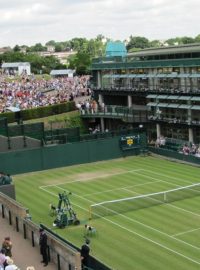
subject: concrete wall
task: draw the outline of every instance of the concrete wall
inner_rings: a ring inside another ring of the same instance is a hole
[[[15,230],[21,234],[21,236],[31,242],[33,246],[39,250],[39,226],[33,223],[31,220],[27,219],[27,209],[14,200],[10,198],[4,194],[0,193],[0,212],[3,218],[7,219],[10,225],[12,225]],[[62,241],[54,235],[53,236],[50,232],[46,232],[48,240],[48,243],[50,259],[52,261],[57,265],[60,264],[60,269],[81,270],[81,262],[80,253],[76,250]]]
[[[15,186],[12,184],[8,184],[10,185],[1,185],[0,188],[0,192],[8,196],[14,200],[16,199],[15,190]]]

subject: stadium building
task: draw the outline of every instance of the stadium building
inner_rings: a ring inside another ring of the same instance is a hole
[[[101,131],[127,127],[146,127],[148,131],[148,136],[149,140],[153,140],[162,135],[166,137],[174,138],[194,142],[200,142],[200,44],[186,45],[147,49],[127,54],[124,53],[124,48],[121,48],[121,56],[118,49],[116,53],[106,52],[106,57],[97,58],[92,61],[92,77],[91,86],[95,98],[98,102],[98,107],[94,110],[87,111],[82,117],[89,118],[90,123],[100,124]],[[106,49],[112,50],[111,43]],[[116,52],[116,45],[114,48]]]

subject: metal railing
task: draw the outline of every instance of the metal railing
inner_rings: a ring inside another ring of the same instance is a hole
[[[107,106],[97,106],[94,108],[85,109],[81,109],[80,112],[82,117],[95,117],[114,118],[121,119],[125,122],[130,122],[128,121],[142,123],[144,122],[147,122],[147,110],[144,109],[146,108],[142,106],[140,111],[138,106],[136,111],[136,109],[123,106],[105,105]]]

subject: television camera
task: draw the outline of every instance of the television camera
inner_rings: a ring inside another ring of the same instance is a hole
[[[64,191],[63,193],[59,193],[58,195],[59,201],[58,199],[58,204],[57,208],[51,204],[50,207],[50,215],[52,216],[56,216],[56,218],[53,223],[53,225],[54,227],[63,228],[70,225],[79,225],[80,223],[80,222],[77,217],[76,214],[73,209],[69,199],[69,195],[71,195],[71,192],[68,193],[68,194]]]

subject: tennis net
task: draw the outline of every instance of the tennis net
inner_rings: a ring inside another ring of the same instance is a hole
[[[90,218],[94,218],[106,216],[111,215],[119,214],[131,211],[149,207],[166,203],[170,203],[176,201],[194,197],[200,195],[200,183],[196,183],[198,184],[194,184],[165,191],[154,193],[125,198],[116,200],[105,201],[98,203],[90,205]]]

